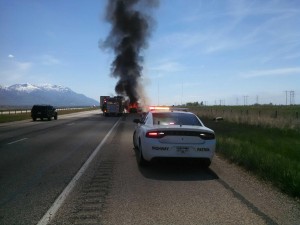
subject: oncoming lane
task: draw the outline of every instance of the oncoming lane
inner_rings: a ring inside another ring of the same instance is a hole
[[[21,123],[18,125],[1,126],[1,132],[5,138],[1,140],[0,148],[0,224],[33,224],[37,223],[69,182],[119,118],[105,118],[97,112],[90,112],[88,113],[69,115],[67,118],[56,121],[48,121]],[[14,129],[16,129],[16,138],[12,134]],[[19,132],[16,127],[20,127]]]

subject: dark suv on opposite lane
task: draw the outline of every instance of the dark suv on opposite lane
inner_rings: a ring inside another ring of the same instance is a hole
[[[37,118],[41,118],[39,119],[43,120],[43,118],[47,118],[50,121],[52,118],[53,117],[56,121],[58,116],[56,109],[53,106],[49,105],[34,105],[32,108],[31,112],[31,116],[34,122]]]

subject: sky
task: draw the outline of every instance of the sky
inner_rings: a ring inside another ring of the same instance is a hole
[[[160,0],[159,6],[151,12],[154,21],[147,48],[140,53],[144,60],[141,82],[147,97],[147,105],[176,105],[191,102],[202,102],[206,105],[249,105],[257,103],[262,104],[300,104],[300,1],[296,0],[210,0]],[[0,0],[0,86],[26,83],[35,84],[52,84],[64,86],[99,101],[101,95],[117,95],[114,91],[117,80],[111,76],[111,64],[115,56],[111,50],[99,47],[110,33],[111,25],[105,20],[106,0],[90,0],[86,1],[76,0]]]

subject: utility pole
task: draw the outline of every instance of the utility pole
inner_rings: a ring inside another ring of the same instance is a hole
[[[294,100],[295,95],[295,91],[292,90],[288,91],[287,90],[285,91],[286,97],[286,105],[288,105],[288,92],[289,94],[289,104],[291,105],[295,104],[295,98]]]
[[[294,99],[295,93],[295,91],[290,91],[290,105],[296,104],[295,103]]]
[[[250,96],[243,96],[244,98],[244,106],[248,105],[247,104],[247,98]]]
[[[287,104],[287,95],[288,91],[285,91],[286,95],[286,106]]]

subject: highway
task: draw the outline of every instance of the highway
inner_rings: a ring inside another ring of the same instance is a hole
[[[289,224],[299,224],[300,218],[300,202],[288,197],[281,193],[270,185],[259,180],[247,172],[216,155],[210,169],[202,169],[197,165],[182,161],[159,161],[145,168],[139,168],[136,162],[135,154],[132,144],[132,135],[135,125],[132,121],[137,115],[131,114],[121,117],[105,117],[97,110],[61,116],[57,120],[47,121],[25,121],[0,125],[0,225],[23,224],[156,224]],[[59,197],[63,193],[65,199]],[[54,207],[57,211],[51,211]]]

